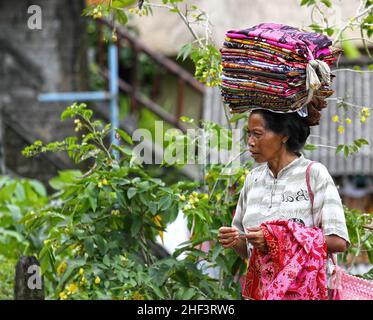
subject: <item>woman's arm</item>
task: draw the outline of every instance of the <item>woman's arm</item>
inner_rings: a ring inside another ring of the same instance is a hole
[[[327,235],[329,236],[325,236],[325,240],[326,239],[328,253],[330,253],[343,252],[347,250],[348,246],[348,245],[347,241],[340,237],[336,235]]]

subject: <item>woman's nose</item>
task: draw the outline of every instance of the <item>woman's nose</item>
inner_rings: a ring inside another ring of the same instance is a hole
[[[250,146],[254,146],[255,144],[253,137],[249,136],[248,139],[248,145]]]

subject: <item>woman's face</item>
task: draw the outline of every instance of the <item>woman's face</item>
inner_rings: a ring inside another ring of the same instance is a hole
[[[251,113],[248,122],[248,143],[249,149],[255,161],[259,163],[267,162],[279,156],[286,146],[281,142],[286,140],[284,135],[275,134],[275,133],[266,128],[264,119],[261,114],[255,113]]]

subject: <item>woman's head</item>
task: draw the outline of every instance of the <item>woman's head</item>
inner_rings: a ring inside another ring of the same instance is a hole
[[[310,128],[305,119],[295,112],[286,114],[278,113],[259,109],[251,112],[248,125],[248,143],[250,151],[257,162],[266,162],[276,157],[283,152],[287,152],[293,154],[299,154],[300,150],[304,147],[306,141],[310,133]]]

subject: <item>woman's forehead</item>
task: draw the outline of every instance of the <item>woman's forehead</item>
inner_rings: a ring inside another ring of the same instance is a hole
[[[261,114],[257,113],[251,113],[249,117],[248,123],[249,121],[249,127],[254,128],[256,127],[265,128],[266,124],[266,123],[263,116]]]

